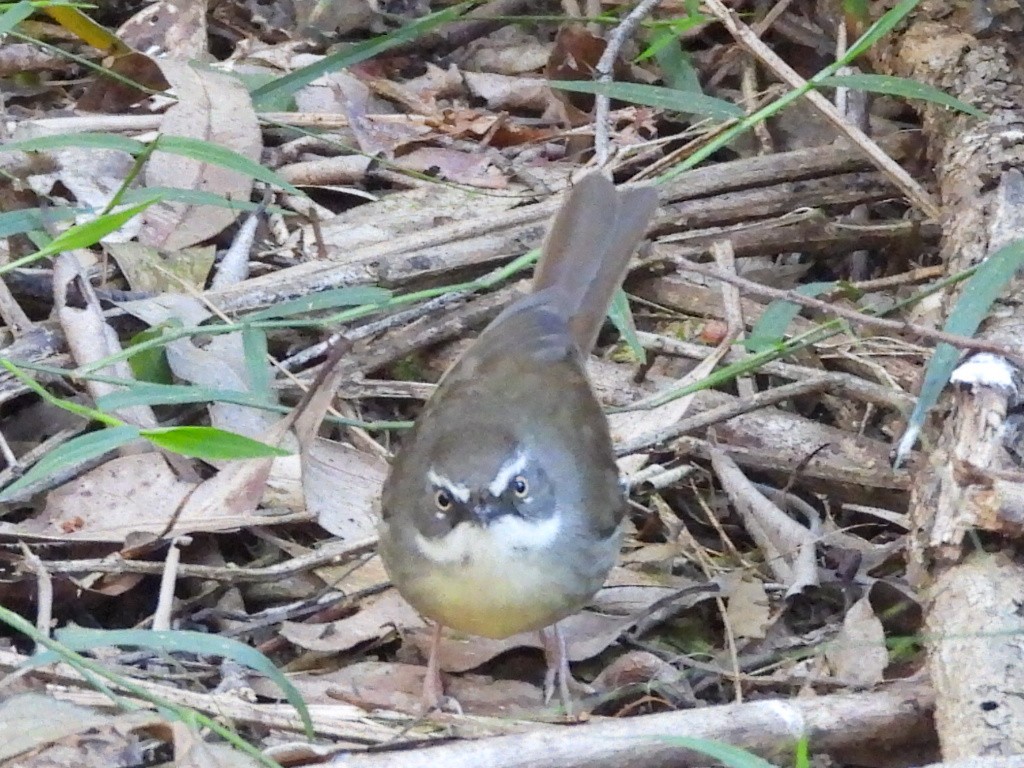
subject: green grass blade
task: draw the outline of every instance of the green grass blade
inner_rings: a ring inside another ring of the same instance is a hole
[[[227,168],[275,186],[297,195],[304,196],[301,191],[276,173],[256,162],[224,146],[189,137],[162,134],[156,141],[156,150],[181,155],[199,161]]]
[[[210,389],[185,385],[144,383],[130,385],[125,389],[101,396],[96,401],[98,407],[106,411],[111,411],[143,405],[178,405],[211,402],[223,402],[250,407],[265,408],[269,404],[267,400],[257,395],[245,391]]]
[[[472,4],[464,2],[426,16],[397,30],[364,42],[353,45],[325,57],[320,61],[265,84],[252,91],[252,99],[258,108],[265,108],[268,102],[279,99],[282,93],[291,94],[324,74],[345,69],[415,39],[438,26],[458,19]]]
[[[788,301],[773,301],[764,311],[743,344],[749,352],[759,352],[774,346],[782,341],[790,324],[800,311],[802,306]],[[801,295],[814,297],[835,288],[836,282],[815,282],[800,286],[795,291]]]
[[[277,319],[296,315],[346,306],[379,305],[391,299],[393,295],[391,291],[373,286],[351,286],[323,291],[292,300],[281,302],[273,306],[245,316],[246,321]]]
[[[44,151],[68,148],[93,149],[116,150],[126,152],[134,156],[144,151],[146,146],[143,142],[114,134],[82,132],[84,133],[59,134],[9,142],[0,144],[0,151]]]
[[[186,456],[211,461],[275,457],[292,455],[289,451],[234,433],[213,427],[197,426],[176,426],[140,430],[140,435],[159,447]]]
[[[884,75],[868,74],[854,74],[852,75],[834,75],[814,80],[816,85],[821,85],[847,88],[897,96],[908,99],[925,100],[960,111],[982,120],[988,117],[984,112],[932,86],[904,78]]]
[[[629,348],[641,363],[646,363],[646,352],[637,335],[635,323],[629,304],[628,298],[621,286],[614,294],[609,310],[608,316],[619,332]]]
[[[717,120],[737,119],[743,116],[744,112],[741,108],[727,101],[692,91],[682,91],[662,86],[619,82],[573,81],[556,80],[549,82],[550,87],[569,91],[602,95],[619,100],[677,112],[707,116]]]
[[[10,501],[16,497],[24,490],[65,467],[77,464],[102,455],[126,444],[140,437],[139,428],[129,425],[124,425],[99,430],[75,437],[44,456],[15,482],[7,486],[0,495],[0,502]]]
[[[33,4],[27,0],[22,0],[0,15],[0,37],[2,37],[12,30],[19,24],[30,16],[34,9]]]
[[[148,200],[143,203],[118,211],[99,216],[94,219],[69,228],[57,236],[37,252],[0,266],[0,275],[47,257],[58,254],[63,251],[89,247],[95,244],[108,234],[117,230],[132,218],[148,208],[156,200]]]
[[[1005,289],[1009,282],[1024,265],[1024,240],[1019,240],[1005,246],[988,256],[967,281],[956,304],[949,313],[943,330],[948,333],[970,337],[974,335],[983,320],[987,317],[992,305]],[[928,365],[917,401],[897,449],[895,463],[898,467],[910,451],[923,425],[927,412],[934,406],[957,364],[960,354],[956,347],[941,342],[936,348]]]
[[[308,709],[299,691],[268,658],[254,648],[237,641],[217,635],[185,630],[164,631],[142,630],[99,630],[76,627],[58,629],[54,639],[73,651],[83,651],[101,647],[139,647],[161,652],[181,652],[229,658],[264,675],[279,687],[289,703],[295,708],[303,723],[308,737],[313,737],[313,725]],[[31,657],[26,666],[31,668],[59,661],[60,657],[53,650]]]

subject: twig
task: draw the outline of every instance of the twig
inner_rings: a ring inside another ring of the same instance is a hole
[[[610,35],[605,50],[596,67],[597,81],[603,83],[611,82],[614,63],[624,43],[633,33],[641,21],[650,13],[661,0],[643,0],[627,15]],[[606,165],[609,158],[609,127],[610,99],[607,95],[597,94],[595,101],[595,142],[596,162],[599,167]]]
[[[665,443],[684,434],[726,421],[737,416],[777,404],[796,397],[822,391],[827,387],[828,377],[823,375],[774,388],[745,397],[738,398],[726,405],[711,409],[680,420],[655,432],[648,433],[633,441],[616,446],[616,456],[623,456],[641,452]]]
[[[188,536],[172,538],[162,571],[157,606],[152,619],[152,630],[171,630],[171,619],[173,614],[174,596],[179,571],[181,551],[178,544],[187,545],[191,540]]]
[[[52,577],[45,564],[24,542],[20,542],[28,569],[35,573],[37,582],[37,598],[36,629],[46,637],[50,637],[53,605],[53,590]],[[37,652],[44,649],[37,644]]]
[[[983,351],[1002,356],[1020,366],[1024,366],[1024,357],[1015,351],[999,344],[940,331],[904,321],[888,319],[863,313],[791,291],[773,288],[733,275],[726,274],[715,268],[699,264],[684,258],[671,259],[679,269],[733,284],[753,295],[774,300],[781,300],[812,308],[849,320],[857,325],[914,335],[936,342],[943,342],[960,349]]]
[[[804,95],[812,105],[839,130],[864,151],[876,166],[921,210],[930,218],[938,220],[941,214],[941,206],[913,178],[861,130],[847,121],[831,102],[813,88]],[[705,6],[721,22],[737,41],[758,58],[781,79],[793,88],[798,89],[806,86],[808,82],[776,54],[746,25],[739,22],[735,14],[719,0],[705,0]]]
[[[186,564],[178,565],[178,578],[197,578],[235,583],[273,581],[328,565],[336,564],[371,550],[376,546],[377,538],[353,542],[334,542],[316,551],[270,566],[255,568],[245,568],[234,566],[210,566]],[[49,573],[99,573],[118,574],[131,573],[155,575],[163,574],[164,563],[127,560],[117,557],[100,559],[70,560],[49,560],[43,561]]]

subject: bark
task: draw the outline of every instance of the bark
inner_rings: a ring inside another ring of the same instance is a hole
[[[943,406],[950,408],[939,435],[932,435],[935,447],[912,484],[911,514],[915,524],[910,551],[912,573],[917,582],[932,587],[927,619],[929,666],[936,692],[936,723],[944,760],[1024,753],[1024,698],[1024,646],[1019,598],[1024,592],[1024,567],[1013,557],[1011,536],[1020,536],[1020,524],[1009,514],[1018,506],[1020,470],[1008,457],[1001,441],[1012,389],[977,385],[969,391],[956,391]],[[988,119],[979,120],[937,105],[918,103],[944,213],[941,254],[950,275],[979,263],[998,248],[1024,237],[1024,80],[1019,35],[996,24],[981,24],[977,14],[982,2],[922,2],[912,20],[871,52],[876,70],[933,85],[985,111]],[[1024,316],[1020,304],[1022,283],[1019,276],[1007,289],[978,334],[983,338],[1024,351]],[[955,306],[960,288],[944,298],[942,307]],[[980,530],[987,532],[981,537],[967,534]]]

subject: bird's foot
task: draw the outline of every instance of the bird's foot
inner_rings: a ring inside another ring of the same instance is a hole
[[[428,663],[425,675],[421,702],[425,713],[436,711],[452,713],[462,715],[463,711],[458,701],[454,698],[445,694],[443,681],[441,677],[439,656],[442,626],[436,623],[431,643]]]
[[[558,623],[539,631],[544,650],[547,664],[544,685],[544,698],[545,704],[549,704],[557,688],[561,704],[568,718],[573,718],[573,704],[569,688],[571,679],[565,638]]]

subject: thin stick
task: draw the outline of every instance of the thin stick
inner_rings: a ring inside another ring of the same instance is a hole
[[[1024,357],[1013,350],[998,344],[948,333],[907,322],[870,315],[791,291],[772,288],[735,275],[727,274],[716,268],[696,263],[685,258],[671,258],[679,269],[734,284],[752,295],[775,300],[781,300],[816,309],[848,320],[859,325],[913,335],[936,342],[943,342],[960,349],[983,351],[1002,356],[1018,365],[1024,366]]]
[[[641,21],[650,13],[661,0],[643,0],[627,15],[610,35],[605,50],[596,67],[597,81],[603,83],[611,82],[614,63],[624,43],[633,33]],[[595,101],[595,144],[596,162],[599,167],[605,166],[609,158],[609,130],[610,98],[606,95],[597,94]]]
[[[940,220],[941,208],[931,195],[925,190],[869,137],[865,133],[845,119],[830,101],[815,90],[809,90],[805,95],[808,101],[830,122],[866,153],[871,160],[911,201],[930,218]],[[705,0],[705,6],[720,21],[739,43],[759,59],[783,81],[795,89],[804,88],[808,82],[776,54],[746,25],[738,21],[737,16],[719,0]]]

